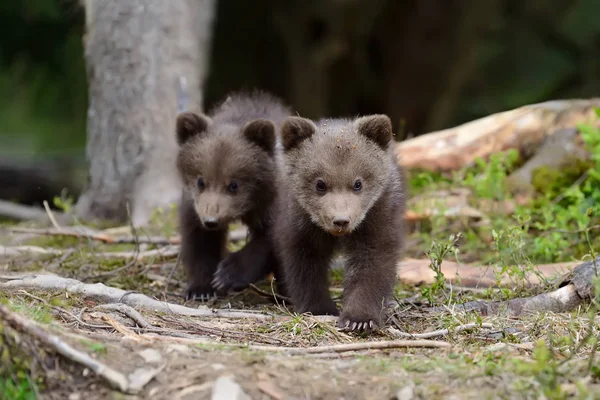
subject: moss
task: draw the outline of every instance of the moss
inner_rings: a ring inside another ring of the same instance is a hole
[[[54,248],[72,248],[77,246],[81,243],[82,239],[74,237],[62,236],[38,236],[40,237],[35,237],[26,241],[26,244],[34,246]]]
[[[593,166],[589,161],[578,159],[574,159],[559,168],[543,166],[537,168],[532,171],[532,184],[538,193],[546,195],[550,197],[555,197],[559,195],[570,186],[587,171]]]

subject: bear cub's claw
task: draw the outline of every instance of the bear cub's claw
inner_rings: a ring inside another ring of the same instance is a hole
[[[338,328],[343,331],[360,332],[369,332],[374,330],[378,328],[379,324],[375,318],[369,318],[364,316],[360,317],[355,317],[343,312],[338,321]]]
[[[198,300],[202,302],[205,302],[217,297],[217,293],[212,287],[200,286],[191,286],[184,292],[184,297],[186,301],[193,300]]]

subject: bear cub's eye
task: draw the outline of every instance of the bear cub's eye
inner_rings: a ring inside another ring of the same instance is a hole
[[[205,183],[202,177],[199,177],[197,181],[197,185],[199,189],[204,189],[205,187]]]
[[[362,184],[360,180],[356,180],[354,184],[353,190],[356,192],[360,191],[362,188]]]
[[[326,190],[326,186],[325,182],[321,179],[318,179],[316,183],[316,190],[319,192],[323,192]]]
[[[228,189],[231,193],[233,193],[237,192],[238,188],[238,186],[237,182],[233,181],[229,184]]]

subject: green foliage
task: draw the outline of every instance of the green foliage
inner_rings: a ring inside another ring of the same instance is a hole
[[[517,150],[512,149],[508,151],[492,154],[487,162],[480,158],[475,160],[476,165],[466,171],[464,179],[464,185],[473,189],[474,193],[480,198],[487,199],[502,200],[506,195],[506,179],[508,175],[513,169],[519,160],[519,154]]]
[[[423,231],[417,234],[431,248],[427,254],[431,261],[431,267],[436,274],[436,282],[430,287],[424,288],[422,294],[431,302],[444,290],[444,285],[439,263],[447,255],[448,229],[461,232],[465,239],[461,247],[462,258],[472,259],[499,267],[493,270],[499,280],[501,276],[509,276],[514,283],[513,289],[495,293],[503,299],[521,294],[528,285],[525,277],[538,274],[535,264],[569,261],[593,254],[600,244],[600,236],[592,233],[600,228],[600,130],[591,124],[581,124],[579,129],[590,156],[588,160],[573,161],[559,169],[541,168],[533,176],[535,191],[532,199],[526,204],[516,206],[515,212],[509,217],[493,208],[488,213],[490,223],[475,225],[449,226],[447,217],[432,218],[429,225],[422,225]],[[420,190],[462,186],[470,187],[474,198],[474,208],[483,199],[499,205],[504,201],[514,200],[506,185],[508,176],[520,162],[516,151],[493,154],[487,161],[477,159],[476,164],[455,174],[451,180],[438,174],[419,173],[412,176],[411,186]],[[600,110],[595,111],[600,117]]]
[[[410,195],[415,195],[425,190],[430,190],[433,188],[440,186],[442,187],[448,184],[452,183],[452,179],[439,172],[419,171],[411,171],[407,173],[411,174],[410,175],[408,180],[409,186],[409,191]]]
[[[30,380],[22,377],[17,380],[16,381],[8,377],[4,378],[0,375],[0,398],[10,400],[34,400],[37,398],[36,393]]]
[[[4,1],[0,6],[0,23],[2,35],[0,35],[0,93],[11,94],[0,97],[0,145],[4,142],[14,149],[37,152],[46,152],[54,150],[81,150],[85,142],[85,128],[87,101],[87,86],[82,46],[83,20],[83,11],[76,1],[29,0],[24,2]]]

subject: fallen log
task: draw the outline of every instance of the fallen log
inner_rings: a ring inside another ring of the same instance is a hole
[[[408,169],[422,169],[432,171],[453,171],[472,164],[476,158],[486,158],[492,153],[514,149],[527,153],[538,146],[546,138],[563,129],[575,128],[579,123],[589,123],[596,120],[594,107],[600,107],[600,97],[587,100],[559,100],[529,105],[512,110],[491,115],[456,127],[419,136],[402,142],[397,145],[398,163]]]
[[[595,278],[600,276],[600,256],[594,260],[583,263],[574,268],[572,272],[567,275],[556,290],[530,297],[512,299],[507,301],[471,301],[454,307],[454,309],[468,312],[476,311],[485,316],[504,314],[512,317],[516,317],[526,313],[541,312],[550,312],[559,313],[571,311],[584,302],[593,300],[595,296]],[[448,308],[438,307],[433,307],[432,312],[445,312]]]
[[[151,298],[143,294],[106,286],[102,283],[86,284],[74,279],[66,278],[54,275],[38,275],[33,274],[17,276],[0,276],[0,288],[4,290],[25,289],[50,290],[61,290],[69,293],[81,295],[85,298],[92,299],[104,303],[120,303],[150,311],[169,313],[179,315],[212,318],[247,318],[264,320],[270,318],[269,314],[228,310],[213,309],[203,306],[192,308],[160,301]]]
[[[516,282],[507,274],[503,274],[498,278],[495,273],[495,268],[490,266],[476,265],[468,265],[446,260],[440,266],[447,283],[467,288],[476,288],[509,287],[515,286]],[[413,285],[433,284],[435,280],[435,272],[429,267],[431,262],[427,259],[405,259],[398,263],[397,272],[398,280],[403,283]],[[578,262],[564,262],[561,263],[536,265],[524,278],[521,284],[529,287],[541,285],[546,280],[559,279],[572,271],[577,266]]]

